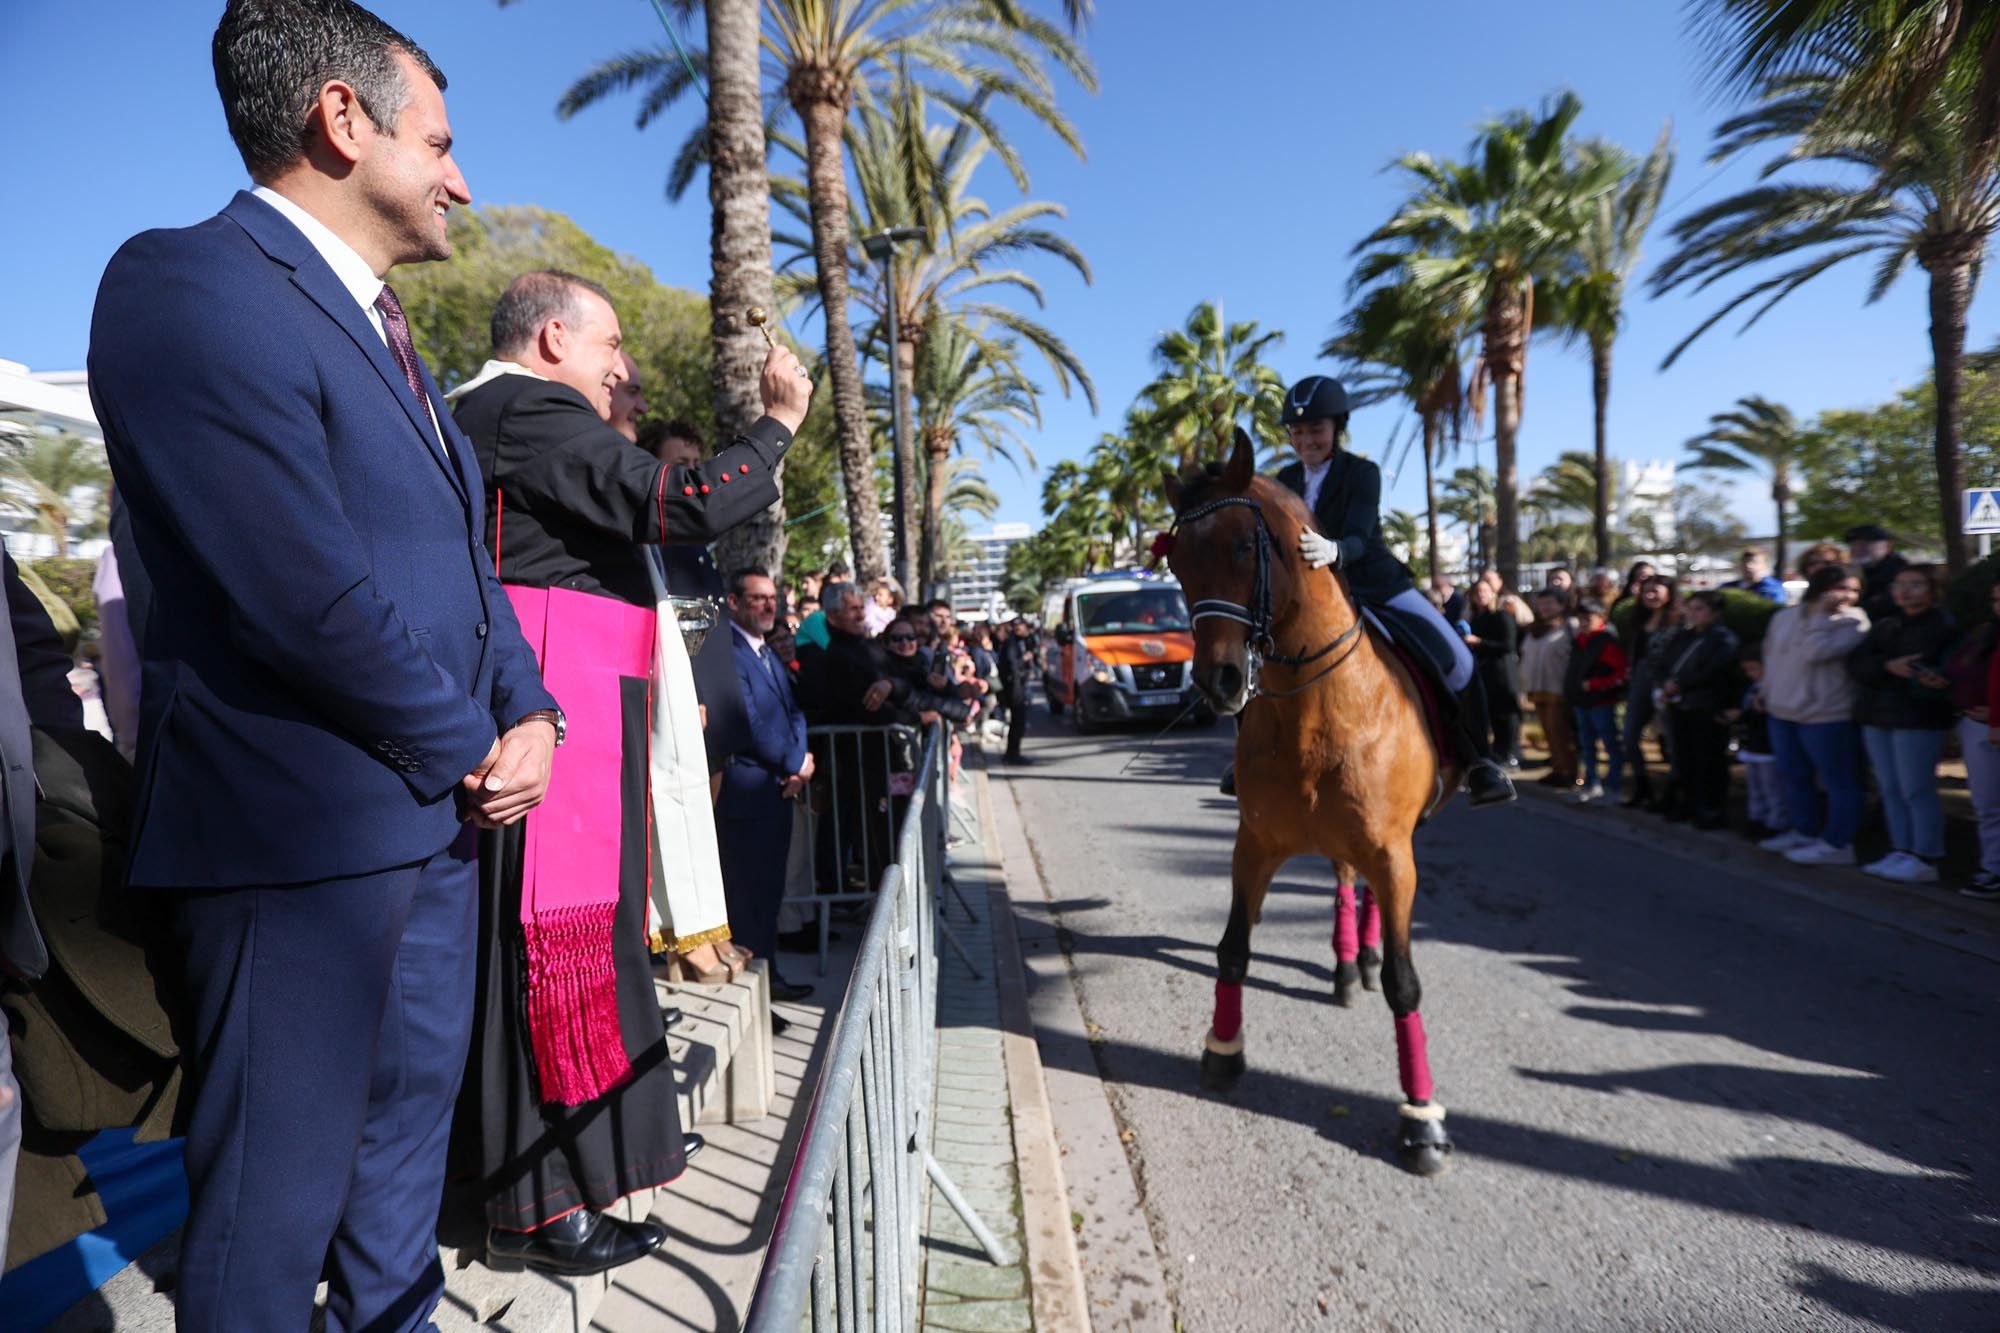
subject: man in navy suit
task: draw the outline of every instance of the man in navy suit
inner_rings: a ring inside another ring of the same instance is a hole
[[[787,666],[765,642],[775,625],[778,595],[773,580],[761,570],[740,570],[731,575],[728,599],[737,672],[747,720],[748,745],[728,757],[717,812],[718,848],[732,932],[752,953],[772,960],[773,997],[791,1001],[811,994],[811,986],[787,984],[776,974],[777,922],[784,891],[792,825],[788,801],[798,798],[813,775],[814,763],[807,745],[807,723],[792,693]]]
[[[402,308],[381,277],[395,264],[448,258],[445,212],[470,200],[452,154],[439,71],[416,44],[347,0],[232,0],[213,38],[214,71],[232,136],[257,187],[199,226],[138,235],[112,259],[97,297],[89,360],[91,389],[152,601],[138,635],[144,675],[131,881],[172,896],[173,943],[189,989],[196,1098],[185,1156],[192,1194],[175,1300],[182,1330],[304,1328],[324,1270],[329,1330],[426,1328],[443,1286],[434,1239],[446,1140],[470,1031],[477,890],[464,818],[492,827],[517,821],[540,801],[562,724],[483,547],[483,495],[471,452],[413,348]]]

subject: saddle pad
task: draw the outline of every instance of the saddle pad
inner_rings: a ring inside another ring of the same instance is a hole
[[[1452,732],[1451,713],[1445,708],[1443,670],[1429,653],[1419,653],[1391,627],[1407,624],[1393,612],[1378,614],[1378,608],[1363,606],[1362,615],[1378,638],[1401,663],[1415,685],[1440,768],[1448,768],[1457,762],[1458,747]]]

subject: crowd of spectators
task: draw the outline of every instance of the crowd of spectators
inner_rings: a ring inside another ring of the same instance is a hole
[[[1596,569],[1580,589],[1572,572],[1558,568],[1525,602],[1507,595],[1497,575],[1485,575],[1461,598],[1446,580],[1434,580],[1432,597],[1442,607],[1462,601],[1465,616],[1452,616],[1475,654],[1493,708],[1495,750],[1509,766],[1520,766],[1520,712],[1533,710],[1549,761],[1541,782],[1580,804],[1615,802],[1708,830],[1728,825],[1735,763],[1744,773],[1741,830],[1765,850],[1806,866],[1854,865],[1872,789],[1889,846],[1861,868],[1870,875],[1903,883],[1938,884],[1946,848],[1939,771],[1955,738],[1979,831],[1978,867],[1957,892],[1978,899],[2000,899],[2000,731],[1991,715],[2000,637],[2000,600],[1974,624],[1959,624],[1945,608],[1944,569],[1906,561],[1885,529],[1866,524],[1804,551],[1788,588],[1761,547],[1742,551],[1736,577],[1712,589],[1684,592],[1676,578],[1640,561],[1624,577]],[[1646,757],[1649,732],[1667,771],[1663,783]]]

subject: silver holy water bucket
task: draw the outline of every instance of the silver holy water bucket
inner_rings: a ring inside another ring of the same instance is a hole
[[[725,605],[723,598],[708,596],[676,596],[666,598],[673,611],[688,654],[692,658],[699,654],[709,634],[722,621]]]

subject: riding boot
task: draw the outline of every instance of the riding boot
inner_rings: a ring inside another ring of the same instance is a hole
[[[1466,687],[1457,693],[1458,712],[1455,729],[1461,760],[1465,769],[1465,786],[1470,804],[1476,808],[1515,801],[1517,795],[1510,778],[1490,753],[1491,730],[1486,697],[1480,678],[1475,674]]]

